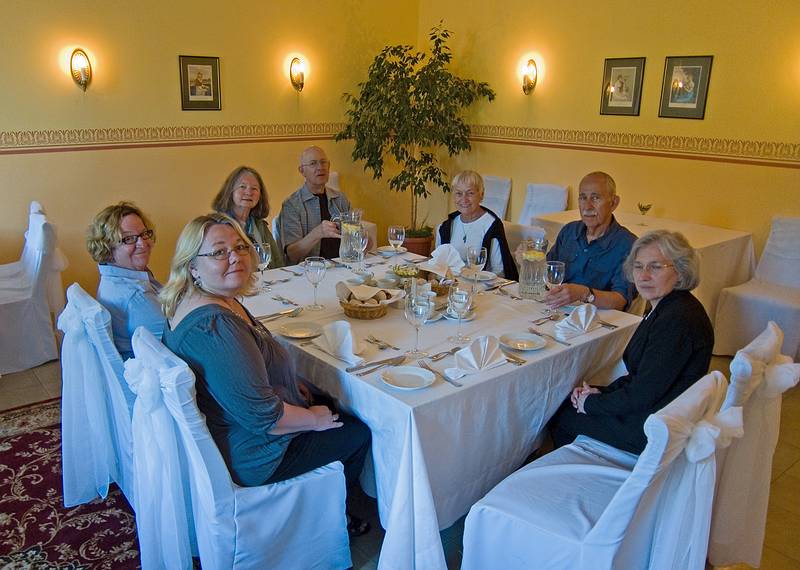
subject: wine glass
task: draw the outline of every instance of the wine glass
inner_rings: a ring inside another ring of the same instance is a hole
[[[388,238],[389,244],[393,247],[396,256],[399,252],[399,248],[405,240],[405,227],[403,226],[393,225],[388,227]]]
[[[548,289],[550,289],[563,283],[565,276],[565,263],[560,261],[548,261],[546,265],[545,283]]]
[[[487,252],[487,248],[483,247],[476,247],[470,246],[467,251],[467,264],[472,272],[473,284],[472,290],[474,294],[480,271],[483,270],[486,263],[488,254]]]
[[[324,278],[326,271],[326,260],[322,257],[307,257],[303,263],[305,276],[314,288],[314,303],[306,307],[307,310],[316,311],[324,309],[324,305],[319,304],[317,300],[317,291],[318,285]]]
[[[471,341],[470,337],[461,334],[461,326],[462,318],[467,315],[472,305],[472,293],[467,289],[456,285],[451,286],[448,296],[448,310],[458,317],[457,335],[449,337],[447,340],[457,344],[461,344]]]
[[[263,272],[267,269],[271,259],[271,247],[269,243],[254,243],[254,248],[257,253],[259,262],[258,263],[258,269],[261,274],[263,280]],[[271,288],[265,282],[262,286],[263,291],[269,291]]]
[[[433,304],[430,297],[422,295],[417,297],[412,295],[406,298],[404,314],[406,319],[415,328],[416,334],[416,338],[414,350],[407,352],[407,355],[414,358],[425,358],[429,353],[419,350],[419,343],[420,329],[430,316],[433,308]]]

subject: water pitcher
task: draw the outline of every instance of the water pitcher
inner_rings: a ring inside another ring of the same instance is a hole
[[[531,240],[526,240],[524,250],[522,256],[522,263],[520,272],[519,291],[520,296],[526,299],[542,300],[546,292],[545,282],[546,270],[546,254],[548,241],[542,237]]]

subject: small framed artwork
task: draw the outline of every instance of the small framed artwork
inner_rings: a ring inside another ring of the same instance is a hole
[[[600,114],[605,115],[624,115],[639,116],[645,58],[621,58],[605,59]]]
[[[221,99],[219,65],[219,58],[214,57],[186,56],[180,55],[179,60],[182,110],[221,110]]]
[[[683,57],[666,57],[659,112],[659,117],[664,117],[694,119],[704,119],[713,56],[687,56]]]

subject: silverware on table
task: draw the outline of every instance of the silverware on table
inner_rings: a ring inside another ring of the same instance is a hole
[[[302,307],[294,307],[296,308],[289,309],[276,313],[262,317],[259,317],[256,319],[263,323],[271,322],[280,318],[284,317],[288,317],[292,318],[297,316],[303,311]]]
[[[489,292],[512,284],[515,282],[512,280],[502,280],[498,283],[496,283],[484,289],[484,292]]]
[[[533,324],[538,326],[543,324],[549,321],[559,321],[566,317],[564,313],[555,312],[555,313],[538,318],[531,321]]]
[[[440,352],[429,357],[430,361],[436,362],[456,353],[456,352],[462,348],[461,346],[455,346],[449,350]]]
[[[390,348],[387,344],[380,342],[375,341],[368,338],[364,338],[365,341],[378,347],[379,350],[384,350]]]
[[[274,295],[271,299],[276,300],[284,304],[292,305],[296,307],[300,307],[298,306],[300,305],[292,300],[280,295]]]
[[[596,319],[596,320],[602,327],[607,328],[610,330],[614,330],[620,327],[619,326],[612,323],[610,323],[601,319]]]
[[[403,363],[406,357],[405,355],[399,355],[385,362],[383,362],[366,370],[355,373],[355,375],[360,377],[368,375],[386,366],[395,366],[399,365]]]
[[[532,334],[552,340],[557,343],[561,344],[568,347],[573,346],[569,343],[561,340],[547,333],[539,331],[533,328],[528,329]]]
[[[506,358],[508,360],[514,364],[520,366],[526,364],[527,362],[526,360],[518,356],[504,350],[502,352]]]
[[[510,293],[504,289],[505,285],[502,285],[496,289],[495,294],[497,294],[510,297],[513,300],[522,300],[522,297]]]
[[[296,277],[304,275],[302,271],[299,273],[290,269],[285,267],[282,267],[277,269],[289,273]]]
[[[389,343],[370,334],[366,340],[371,343],[376,344],[385,348],[391,348],[395,350],[400,350],[400,348]]]
[[[368,368],[393,361],[399,357],[396,356],[384,359],[370,362],[366,362],[361,364],[348,367],[345,370],[348,372],[356,372]]]
[[[272,286],[278,283],[285,283],[291,281],[291,277],[287,278],[277,279],[265,281],[261,284],[268,286]]]
[[[436,376],[440,377],[440,378],[456,387],[462,387],[463,385],[455,380],[451,379],[444,374],[438,371],[429,365],[423,360],[419,360],[418,365],[422,368],[427,370],[431,372]]]

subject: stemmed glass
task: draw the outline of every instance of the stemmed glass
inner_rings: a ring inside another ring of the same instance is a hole
[[[257,253],[259,261],[258,265],[258,269],[261,274],[263,280],[263,272],[267,269],[271,259],[271,247],[269,243],[254,243],[254,248]],[[272,290],[266,283],[262,283],[262,289],[266,291]]]
[[[303,263],[305,276],[314,288],[314,303],[306,307],[307,310],[316,311],[324,309],[324,305],[319,304],[317,300],[317,291],[318,285],[324,278],[326,271],[326,260],[322,257],[307,257]]]
[[[565,277],[565,263],[560,261],[547,261],[545,275],[545,283],[547,290],[551,290],[554,287],[562,284]],[[546,308],[543,312],[545,316],[550,316],[552,312],[551,308]]]
[[[461,324],[463,317],[467,315],[472,305],[473,298],[471,291],[456,284],[450,287],[448,298],[448,310],[458,317],[457,335],[448,337],[448,341],[458,344],[462,344],[470,341],[471,337],[461,334]]]
[[[396,256],[399,252],[399,248],[405,240],[405,227],[403,226],[393,225],[388,227],[388,239],[389,243],[393,248]]]
[[[414,358],[425,358],[429,353],[419,350],[419,343],[420,329],[430,316],[433,309],[433,303],[429,296],[409,296],[406,300],[404,315],[410,324],[415,328],[416,334],[416,338],[414,350],[407,352],[407,355]]]
[[[488,254],[486,247],[474,247],[470,246],[467,251],[467,264],[472,271],[473,284],[472,291],[474,292],[477,285],[478,277],[480,272],[484,267],[486,263]]]

